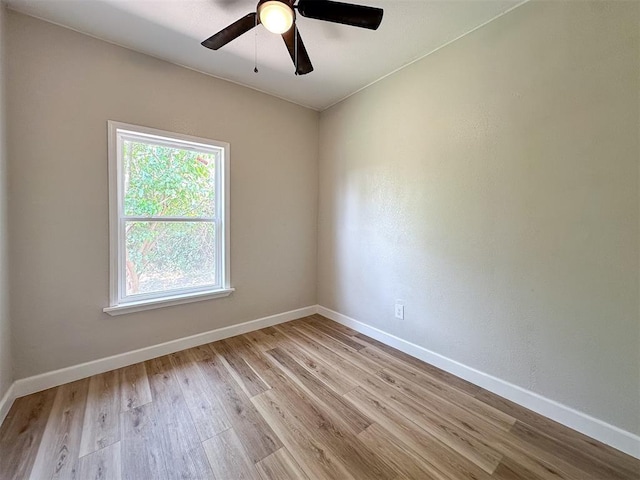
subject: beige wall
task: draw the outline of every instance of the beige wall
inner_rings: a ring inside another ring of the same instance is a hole
[[[5,53],[6,25],[5,19],[6,13],[4,6],[0,1],[0,399],[3,397],[13,380],[13,372],[11,348],[11,335],[9,318],[8,295],[7,254],[7,241],[8,233],[6,207],[7,203],[6,184],[6,166],[7,162],[5,132],[5,99],[6,57]]]
[[[17,13],[8,13],[9,54],[8,103],[9,124],[9,177],[12,313],[16,374],[19,378],[310,305],[316,303],[317,145],[318,113],[233,84],[206,76]],[[236,291],[232,297],[114,317],[102,313],[109,295],[107,143],[107,123],[109,119],[231,142],[231,276]]]
[[[640,433],[639,209],[639,2],[531,2],[322,113],[320,122],[319,303],[467,365],[548,397],[636,434]],[[394,320],[394,300],[405,301],[405,321]]]

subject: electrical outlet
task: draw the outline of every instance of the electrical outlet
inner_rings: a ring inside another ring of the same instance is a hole
[[[401,320],[404,319],[404,305],[400,304],[396,304],[395,307],[395,316],[396,318]]]

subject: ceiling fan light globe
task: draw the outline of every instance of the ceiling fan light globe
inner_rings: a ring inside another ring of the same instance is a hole
[[[294,19],[294,12],[288,5],[279,0],[271,0],[265,2],[260,5],[258,11],[261,23],[271,32],[277,34],[282,34],[286,32],[292,27]]]

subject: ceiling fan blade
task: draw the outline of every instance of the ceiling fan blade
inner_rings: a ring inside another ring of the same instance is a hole
[[[294,27],[290,29],[282,35],[283,38],[293,62],[296,67],[296,75],[306,75],[314,70],[302,39],[297,28],[294,23]],[[296,55],[297,57],[297,66],[296,63]]]
[[[300,14],[305,17],[337,23],[375,30],[379,27],[383,16],[383,9],[371,7],[344,3],[327,0],[300,0],[297,7]]]
[[[202,42],[201,44],[205,47],[215,50],[220,48],[248,31],[255,27],[260,22],[257,17],[257,13],[253,12],[243,17]]]

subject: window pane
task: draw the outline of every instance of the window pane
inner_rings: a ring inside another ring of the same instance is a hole
[[[126,294],[131,295],[151,293],[184,288],[195,288],[216,284],[215,233],[215,224],[211,222],[126,222]]]
[[[122,143],[122,153],[124,173],[124,211],[126,216],[175,216],[212,217],[215,211],[215,153],[202,153],[165,146],[149,144],[125,139]]]

